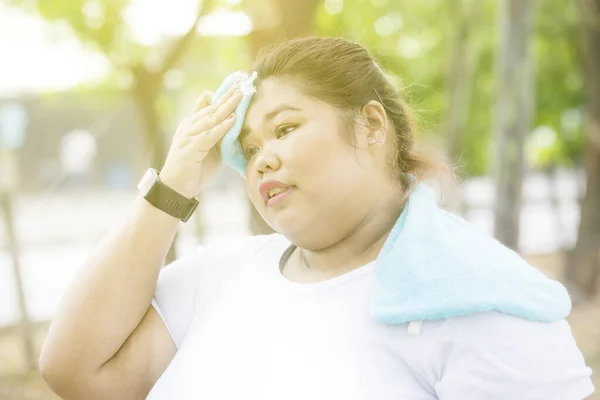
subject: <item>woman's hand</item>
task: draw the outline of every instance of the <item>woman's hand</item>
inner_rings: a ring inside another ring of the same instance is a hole
[[[175,134],[163,168],[160,173],[160,178],[164,183],[184,196],[190,198],[198,196],[203,188],[213,179],[221,164],[220,143],[224,135],[232,127],[235,120],[234,112],[242,97],[238,83],[225,93],[214,106],[209,105],[214,94],[208,91],[203,92],[190,115],[182,120]]]

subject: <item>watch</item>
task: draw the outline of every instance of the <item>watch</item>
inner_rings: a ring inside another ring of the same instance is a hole
[[[160,180],[158,171],[153,168],[149,168],[140,181],[138,185],[138,189],[140,193],[150,204],[172,216],[180,219],[181,221],[186,222],[194,212],[200,202],[195,198],[189,199],[174,190],[166,185]]]

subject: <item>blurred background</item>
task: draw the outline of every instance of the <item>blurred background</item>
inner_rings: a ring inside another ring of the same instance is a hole
[[[575,303],[569,322],[589,365],[596,370],[595,385],[600,388],[600,121],[600,0],[254,0],[0,0],[0,399],[55,399],[36,372],[39,348],[64,288],[100,238],[123,218],[136,193],[137,182],[150,165],[160,169],[178,121],[189,112],[202,90],[214,90],[231,71],[248,69],[262,46],[288,38],[311,35],[341,36],[360,42],[371,51],[420,118],[419,138],[445,152],[461,177],[460,189],[444,199],[445,205],[525,256],[536,267],[567,285]],[[199,209],[190,221],[182,225],[169,259],[192,253],[196,246],[224,236],[256,234],[269,231],[248,203],[242,178],[232,169],[223,168],[215,182],[202,194]]]

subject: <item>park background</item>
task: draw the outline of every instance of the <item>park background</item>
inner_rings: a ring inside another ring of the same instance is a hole
[[[446,206],[526,257],[536,267],[567,285],[575,304],[568,321],[589,365],[595,370],[595,385],[600,385],[600,203],[600,0],[169,0],[0,0],[0,399],[56,399],[36,372],[40,346],[63,291],[98,240],[122,219],[136,193],[137,182],[149,166],[160,168],[179,120],[189,112],[202,90],[214,90],[231,71],[248,69],[262,46],[289,38],[313,35],[342,36],[367,46],[419,117],[419,140],[442,150],[460,175],[460,188],[443,198]],[[179,231],[170,259],[191,253],[197,246],[219,238],[268,232],[245,197],[244,181],[231,169],[223,168],[215,182],[201,195],[199,211]]]

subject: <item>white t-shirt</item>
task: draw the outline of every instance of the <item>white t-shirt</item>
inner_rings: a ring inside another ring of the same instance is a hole
[[[236,239],[206,247],[197,254],[175,262],[161,271],[153,303],[167,326],[178,349],[173,360],[148,397],[153,400],[202,399],[211,400],[234,399],[287,400],[471,400],[581,400],[594,391],[590,375],[567,322],[537,323],[497,313],[488,313],[433,322],[423,322],[419,335],[409,334],[408,325],[390,326],[377,324],[370,317],[369,308],[374,262],[342,275],[322,282],[303,284],[290,282],[279,271],[279,260],[290,244],[283,236],[277,234]]]

